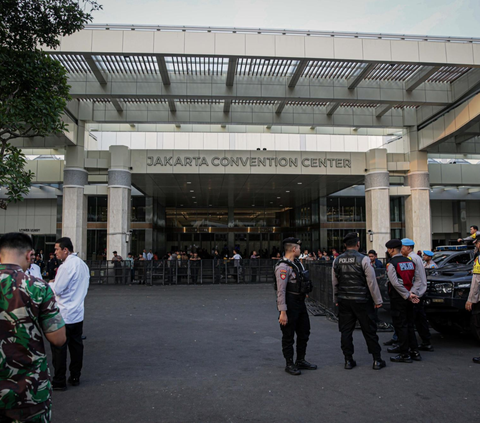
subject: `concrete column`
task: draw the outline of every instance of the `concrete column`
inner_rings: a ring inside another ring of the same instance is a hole
[[[366,238],[367,242],[366,249],[367,251],[371,249],[375,250],[380,258],[384,258],[386,249],[385,244],[391,237],[390,220],[389,172],[387,170],[386,149],[375,149],[367,152],[367,173],[365,176],[365,192],[367,231]]]
[[[405,199],[405,214],[406,236],[414,241],[416,250],[431,249],[431,240],[432,236],[431,225],[430,196],[430,187],[428,169],[428,153],[418,150],[418,134],[416,130],[410,129],[407,134],[410,147],[409,159],[410,163],[410,169],[404,183],[410,187],[411,194]]]
[[[130,152],[127,146],[110,146],[111,164],[108,174],[108,211],[107,234],[107,257],[112,256],[114,250],[125,259],[129,251],[131,202],[131,182],[130,161]]]
[[[406,199],[405,204],[405,214],[406,236],[415,242],[415,250],[431,249],[431,240],[432,236],[431,228],[430,205],[430,191],[429,176],[428,172],[419,172],[409,172],[406,179],[407,183],[410,187],[411,193]]]
[[[87,235],[87,202],[84,193],[84,186],[88,184],[88,174],[84,167],[85,157],[84,143],[85,133],[84,121],[79,123],[76,133],[76,145],[66,147],[63,187],[62,228],[62,236],[71,238],[75,252],[77,252],[80,258],[86,259]]]

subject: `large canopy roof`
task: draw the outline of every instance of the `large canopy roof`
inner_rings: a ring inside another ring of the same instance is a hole
[[[61,48],[50,53],[68,69],[73,100],[68,109],[75,118],[97,123],[154,123],[240,125],[284,126],[329,127],[374,128],[400,128],[422,124],[449,107],[463,101],[480,87],[480,39],[384,34],[371,34],[224,28],[105,25],[91,25],[84,30],[61,40]]]

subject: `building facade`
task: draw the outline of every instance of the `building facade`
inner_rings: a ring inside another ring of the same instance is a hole
[[[92,26],[63,40],[59,49],[50,53],[67,68],[72,99],[64,115],[70,131],[61,136],[15,141],[29,157],[28,166],[35,174],[34,184],[25,202],[10,205],[0,216],[0,233],[16,229],[32,234],[37,249],[50,250],[56,236],[70,236],[82,258],[110,257],[114,249],[123,256],[151,249],[161,255],[170,250],[203,248],[207,250],[238,247],[243,252],[277,249],[286,236],[299,236],[309,250],[342,248],[342,237],[349,231],[358,231],[366,249],[376,249],[382,257],[387,239],[406,236],[415,240],[419,250],[465,237],[469,226],[480,223],[480,152],[478,118],[480,111],[480,40],[387,35],[264,31],[243,29]]]

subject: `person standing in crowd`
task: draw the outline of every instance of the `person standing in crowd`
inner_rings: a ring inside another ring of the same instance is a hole
[[[412,360],[421,361],[421,356],[418,350],[418,345],[414,328],[414,316],[413,305],[419,303],[420,299],[412,291],[415,274],[415,263],[408,257],[401,255],[402,241],[398,239],[393,239],[385,243],[390,259],[387,264],[388,290],[391,302],[391,311],[393,324],[399,341],[398,349],[399,354],[389,359],[393,362],[397,362],[412,363]],[[397,352],[389,348],[388,352]]]
[[[240,254],[239,250],[233,250],[233,256],[234,257],[230,258],[234,260],[234,268],[236,271],[237,283],[239,283],[242,276],[242,262],[241,264],[242,257]]]
[[[471,319],[472,323],[472,326],[476,332],[477,338],[480,337],[480,258],[478,252],[480,249],[480,237],[477,237],[474,241],[476,248],[477,252],[475,256],[472,273],[472,278],[469,296],[465,306],[466,310],[472,313]],[[480,365],[480,356],[478,356],[473,358],[473,362]]]
[[[192,282],[194,284],[196,284],[198,279],[198,275],[200,264],[200,260],[201,260],[197,253],[195,252],[189,260],[191,272]]]
[[[30,265],[28,269],[26,271],[27,274],[39,279],[43,279],[40,266],[35,263],[35,251],[33,248],[30,253]]]
[[[59,266],[59,263],[55,256],[56,255],[52,252],[50,255],[49,261],[48,261],[46,269],[46,277],[48,280],[55,279],[56,273]]]
[[[256,251],[253,251],[250,257],[251,278],[251,282],[256,284],[257,278],[258,260],[260,257],[257,253]]]
[[[130,252],[129,252],[126,259],[125,260],[126,266],[129,270],[130,268],[130,284],[133,283],[133,282],[135,278],[135,274],[134,263],[133,254]]]
[[[58,268],[56,278],[49,284],[54,293],[66,326],[66,343],[60,347],[52,345],[52,360],[55,373],[53,379],[53,390],[66,390],[67,348],[70,353],[70,376],[67,381],[73,386],[79,386],[83,360],[84,347],[82,339],[84,315],[84,302],[89,286],[89,270],[84,261],[76,255],[70,238],[64,237],[57,240],[55,244],[55,255],[63,264]]]
[[[120,284],[122,281],[122,275],[123,271],[122,266],[123,259],[119,254],[118,256],[117,251],[113,251],[112,263],[113,263],[114,268],[115,280],[115,284]]]
[[[346,247],[346,252],[336,258],[333,263],[332,272],[333,298],[338,307],[339,313],[339,329],[341,333],[341,346],[345,359],[345,369],[350,370],[356,366],[356,362],[353,357],[354,352],[353,337],[356,321],[358,320],[370,354],[373,356],[373,370],[379,370],[387,366],[381,355],[381,347],[376,333],[377,327],[375,316],[375,309],[381,307],[383,302],[373,267],[370,263],[370,259],[359,252],[360,246],[359,234],[355,233],[348,233],[343,240]]]
[[[150,251],[147,253],[147,260],[150,261],[153,259],[153,255],[152,250],[148,250]]]
[[[219,250],[215,250],[213,256],[214,275],[215,275],[214,281],[219,284],[221,279],[222,273],[222,259],[218,251]]]
[[[378,258],[377,254],[375,250],[371,250],[368,252],[368,256],[370,260],[370,264],[371,264],[373,268],[383,269],[384,268],[383,264]]]
[[[461,242],[469,244],[469,243],[473,243],[476,244],[476,240],[478,236],[478,226],[474,225],[473,225],[471,226],[470,227],[470,236],[469,236],[465,238],[458,238],[457,242],[461,243]]]
[[[49,423],[51,419],[51,383],[43,336],[53,345],[60,347],[66,343],[65,325],[53,293],[48,284],[26,273],[31,263],[32,239],[24,233],[8,233],[0,238],[0,278],[1,282],[0,303],[0,375],[0,422],[18,422]]]
[[[427,269],[433,269],[438,268],[438,266],[433,260],[434,253],[432,251],[428,250],[423,250],[423,254],[424,268]]]
[[[301,281],[303,266],[299,260],[300,252],[301,240],[294,238],[286,238],[283,243],[285,253],[283,258],[276,264],[275,271],[275,275],[277,294],[277,308],[280,313],[279,318],[280,327],[282,332],[282,349],[286,364],[285,371],[292,375],[300,375],[302,370],[314,370],[318,367],[305,360],[307,345],[310,333],[310,322],[308,312],[305,303],[306,294],[301,292]],[[294,339],[295,333],[297,336],[297,344],[296,346],[297,358],[294,363]]]
[[[431,344],[431,335],[427,318],[424,306],[424,298],[427,288],[427,279],[424,265],[421,257],[414,252],[414,241],[408,238],[404,238],[402,241],[402,248],[401,253],[406,257],[410,258],[415,263],[415,279],[411,291],[421,300],[413,306],[415,326],[419,335],[422,340],[418,350],[432,352],[435,350]]]

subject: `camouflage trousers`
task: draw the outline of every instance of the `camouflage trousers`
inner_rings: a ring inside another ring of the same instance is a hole
[[[43,411],[40,413],[33,416],[19,419],[13,419],[9,417],[4,416],[0,414],[0,423],[50,423],[51,421],[51,404],[48,408],[48,411]]]

